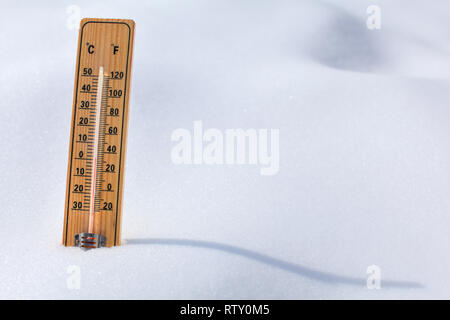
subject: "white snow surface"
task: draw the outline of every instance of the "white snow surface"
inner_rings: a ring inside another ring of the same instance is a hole
[[[1,208],[0,213],[0,298],[101,299],[311,299],[450,298],[450,41],[450,1],[378,0],[381,11],[381,30],[366,29],[367,9],[374,1],[269,1],[265,0],[197,1],[0,1],[0,173]],[[79,5],[83,17],[128,18],[136,20],[136,30],[123,213],[123,246],[87,251],[61,246],[69,139],[78,31],[67,28],[67,6]],[[202,120],[205,128],[275,128],[280,130],[280,171],[274,176],[262,176],[255,165],[174,165],[170,159],[172,131],[179,127],[192,130],[194,120]],[[372,264],[381,267],[381,290],[366,289],[366,268]],[[81,269],[81,289],[68,289],[68,267],[74,265]]]

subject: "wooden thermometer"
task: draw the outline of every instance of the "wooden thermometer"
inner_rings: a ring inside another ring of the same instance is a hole
[[[63,240],[64,246],[78,246],[84,249],[115,246],[121,244],[121,214],[129,102],[134,33],[134,21],[117,19],[88,19],[81,20],[79,35],[70,139]]]

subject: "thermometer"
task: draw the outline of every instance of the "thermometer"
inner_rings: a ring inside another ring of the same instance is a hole
[[[70,139],[63,237],[63,245],[68,246],[76,246],[86,249],[121,245],[121,215],[129,103],[132,60],[134,37],[134,21],[118,19],[88,19],[81,20],[79,35]]]

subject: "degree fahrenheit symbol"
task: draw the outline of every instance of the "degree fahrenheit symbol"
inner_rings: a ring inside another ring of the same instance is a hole
[[[119,50],[119,46],[118,45],[114,45],[113,43],[112,47],[113,45],[113,54],[116,55],[116,54]]]

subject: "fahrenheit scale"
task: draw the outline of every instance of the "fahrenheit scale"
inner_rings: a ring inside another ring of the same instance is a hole
[[[88,19],[81,20],[79,35],[70,142],[63,239],[64,246],[78,246],[84,249],[115,246],[121,244],[121,214],[128,115],[134,32],[134,24],[133,20],[111,19]]]

